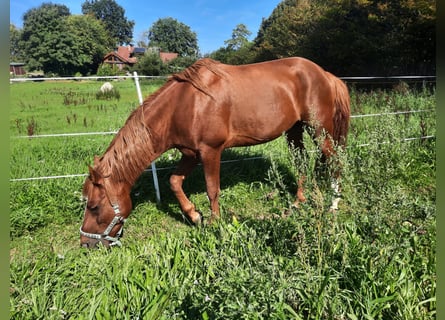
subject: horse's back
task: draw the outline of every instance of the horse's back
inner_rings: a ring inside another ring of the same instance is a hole
[[[290,98],[296,107],[304,108],[311,104],[318,104],[319,100],[325,98],[330,98],[333,91],[330,76],[335,77],[310,60],[299,57],[286,58],[252,64],[238,66],[226,65],[221,65],[221,69],[228,75],[228,79],[224,83],[227,89],[234,94],[230,95],[237,99],[241,98],[245,98],[253,103],[258,103],[262,101],[261,105],[268,106],[275,106],[280,103],[287,103]]]
[[[192,126],[201,131],[199,137],[211,137],[212,145],[220,143],[228,147],[234,146],[255,144],[272,140],[276,138],[300,121],[309,121],[312,113],[317,114],[321,117],[332,117],[334,93],[331,87],[329,77],[323,69],[311,61],[304,58],[295,57],[238,66],[227,65],[207,59],[196,65],[186,76],[193,77],[191,84],[201,92],[192,98],[188,113],[194,120]]]

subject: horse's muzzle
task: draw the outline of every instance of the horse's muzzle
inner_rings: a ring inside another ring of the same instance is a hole
[[[102,241],[95,239],[85,238],[87,239],[81,239],[81,247],[87,249],[97,249],[99,244]]]

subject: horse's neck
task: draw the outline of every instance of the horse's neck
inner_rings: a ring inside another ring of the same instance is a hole
[[[116,136],[101,159],[104,174],[109,174],[114,181],[122,181],[132,186],[136,180],[149,165],[157,158],[168,149],[166,136],[162,131],[162,127],[157,127],[157,121],[153,121],[152,117],[149,112],[137,112],[136,114],[132,114]]]

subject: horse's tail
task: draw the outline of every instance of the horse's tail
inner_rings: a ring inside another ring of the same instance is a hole
[[[334,100],[334,106],[335,108],[333,121],[334,123],[333,140],[341,146],[345,146],[347,141],[347,136],[349,128],[350,114],[350,98],[348,89],[346,85],[342,80],[331,74],[327,72],[333,86]]]

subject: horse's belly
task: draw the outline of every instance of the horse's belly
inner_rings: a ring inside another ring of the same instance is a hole
[[[279,137],[283,133],[281,133],[275,136],[270,136],[266,137],[268,138],[251,135],[237,135],[233,136],[230,140],[228,140],[226,144],[226,148],[235,147],[248,146],[260,144],[268,142],[275,139]]]
[[[243,121],[235,121],[230,134],[231,138],[227,143],[231,146],[243,146],[264,143],[275,139],[281,136],[286,131],[292,127],[298,120],[297,116],[293,113],[286,114],[284,113],[267,113],[260,116],[258,115],[244,118]]]

